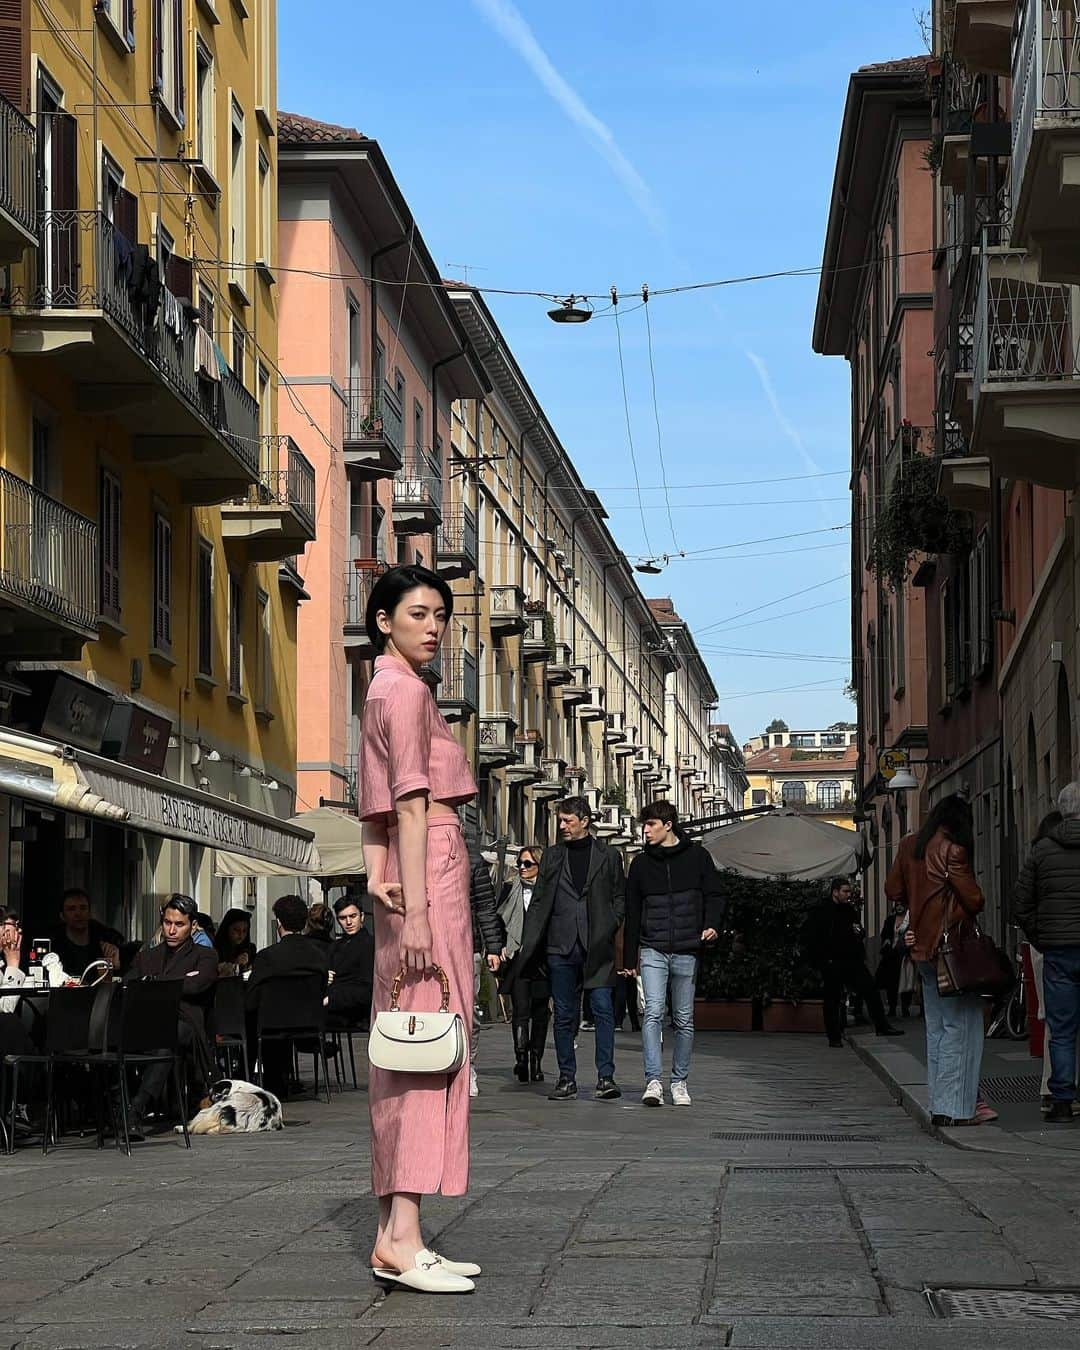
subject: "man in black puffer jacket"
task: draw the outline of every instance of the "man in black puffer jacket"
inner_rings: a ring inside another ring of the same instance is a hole
[[[1048,1119],[1053,1122],[1072,1123],[1072,1104],[1076,1096],[1076,1045],[1080,1024],[1080,782],[1072,782],[1062,789],[1057,801],[1063,822],[1035,844],[1017,882],[1015,894],[1015,920],[1033,946],[1043,954],[1044,1005],[1050,1042],[1051,1073],[1049,1087],[1054,1100]]]
[[[707,850],[680,834],[676,809],[669,801],[656,801],[643,807],[640,817],[645,840],[644,850],[630,865],[626,888],[626,919],[624,939],[625,974],[640,976],[646,1001],[642,1026],[645,1086],[642,1103],[651,1106],[663,1105],[661,1032],[670,984],[675,1038],[672,1068],[671,1094],[674,1105],[690,1105],[687,1083],[693,1039],[693,1006],[697,956],[703,943],[715,942],[724,907],[716,869]]]

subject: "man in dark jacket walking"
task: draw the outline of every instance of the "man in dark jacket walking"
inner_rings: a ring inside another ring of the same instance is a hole
[[[1056,1123],[1072,1123],[1077,1077],[1076,1045],[1080,1024],[1080,782],[1070,782],[1057,797],[1063,822],[1035,844],[1016,884],[1015,918],[1033,947],[1042,953],[1045,1015],[1050,1041],[1051,1072],[1049,1086],[1053,1101],[1047,1120]]]
[[[577,1098],[575,1036],[579,990],[583,984],[589,996],[595,1026],[596,1098],[608,1100],[622,1096],[614,1077],[614,1020],[612,992],[622,960],[616,949],[625,914],[625,879],[620,855],[590,834],[591,811],[584,797],[570,797],[557,804],[557,814],[561,843],[544,852],[524,926],[516,977],[534,978],[539,964],[547,963],[555,1008],[555,1043],[560,1077],[550,1100],[567,1101]]]
[[[808,960],[818,967],[822,973],[825,1029],[830,1047],[837,1048],[843,1045],[842,1007],[846,991],[861,996],[880,1036],[899,1036],[905,1033],[888,1022],[879,993],[865,960],[865,934],[860,911],[851,901],[852,887],[845,877],[837,877],[832,880],[828,897],[811,912],[803,930],[803,947]]]
[[[643,807],[640,817],[645,843],[644,851],[630,864],[626,887],[625,975],[641,977],[646,1005],[642,1027],[645,1088],[641,1103],[654,1107],[663,1105],[661,1036],[669,985],[675,1034],[670,1095],[674,1105],[691,1105],[687,1084],[693,1040],[693,1005],[698,953],[702,944],[716,941],[724,907],[715,866],[707,850],[680,833],[676,808],[668,801],[655,801]]]

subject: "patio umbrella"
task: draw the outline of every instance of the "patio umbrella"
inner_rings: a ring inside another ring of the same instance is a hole
[[[839,875],[850,875],[866,867],[870,860],[868,844],[862,832],[845,829],[792,812],[775,812],[765,816],[718,828],[704,835],[701,841],[719,868],[732,870],[749,877],[779,877],[802,880],[812,880]]]

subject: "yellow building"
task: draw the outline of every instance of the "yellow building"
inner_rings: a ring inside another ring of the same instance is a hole
[[[44,810],[28,788],[0,796],[0,862],[7,898],[37,924],[52,918],[63,886],[86,885],[98,916],[131,933],[146,933],[161,896],[175,889],[194,894],[204,909],[257,901],[265,883],[213,881],[213,848],[221,844],[285,863],[303,854],[306,840],[273,820],[292,815],[295,774],[296,608],[304,593],[291,560],[314,537],[315,475],[293,439],[276,435],[277,336],[274,4],[263,0],[97,0],[11,0],[0,28],[0,112],[0,374],[0,659],[3,663],[0,789],[10,788],[19,732],[70,745],[119,819]]]
[[[791,731],[781,722],[762,735],[751,739],[744,747],[750,806],[774,806],[810,815],[827,823],[854,830],[857,763],[856,730],[852,724],[838,723],[824,730]]]

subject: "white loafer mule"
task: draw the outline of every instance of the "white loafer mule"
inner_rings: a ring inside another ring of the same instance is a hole
[[[482,1269],[479,1264],[472,1262],[464,1262],[454,1261],[431,1249],[430,1253],[441,1265],[447,1272],[466,1278],[474,1278],[482,1275]]]
[[[407,1288],[418,1292],[436,1294],[461,1294],[474,1292],[475,1286],[471,1280],[460,1275],[452,1273],[432,1252],[423,1249],[415,1255],[413,1268],[399,1272],[385,1267],[372,1267],[372,1276],[380,1285]]]

